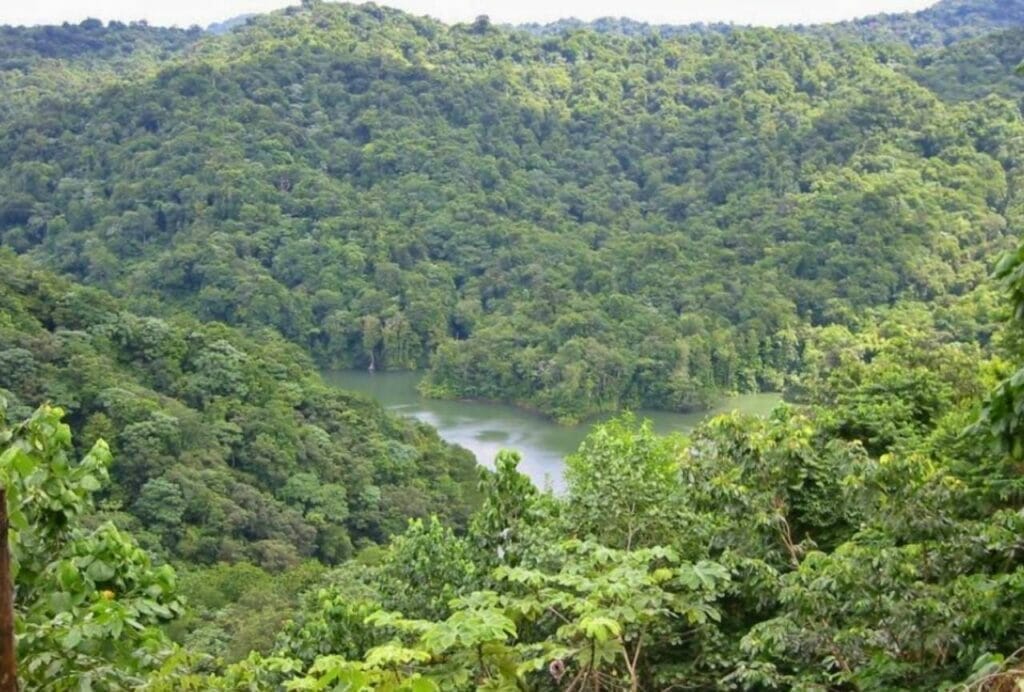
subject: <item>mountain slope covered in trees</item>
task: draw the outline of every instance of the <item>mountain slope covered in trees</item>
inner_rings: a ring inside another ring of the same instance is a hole
[[[112,486],[104,496],[106,511],[164,555],[199,563],[247,560],[277,571],[313,557],[331,564],[342,560],[369,542],[381,542],[404,528],[407,517],[437,514],[454,525],[464,525],[475,498],[476,464],[470,453],[444,445],[431,428],[391,418],[376,404],[321,384],[308,357],[268,332],[251,339],[223,326],[205,326],[187,318],[163,319],[140,317],[102,291],[70,284],[3,252],[0,294],[0,392],[12,419],[27,417],[40,402],[62,402],[82,452],[103,438],[118,460],[111,466]]]
[[[958,43],[946,48],[921,53],[909,73],[922,84],[945,99],[965,101],[979,100],[993,94],[1019,101],[1024,90],[1024,77],[1014,71],[1024,60],[1024,28],[1003,31]]]
[[[804,33],[833,38],[854,38],[877,44],[904,44],[914,48],[942,47],[1024,24],[1024,4],[1019,0],[940,0],[927,8],[914,12],[876,14],[840,22],[786,27]],[[623,17],[607,17],[588,22],[570,18],[547,24],[525,24],[521,28],[537,35],[550,36],[583,29],[628,36],[659,35],[663,37],[686,36],[713,33],[729,33],[743,27],[743,23],[652,24]]]
[[[801,366],[799,329],[806,324],[850,323],[861,310],[907,298],[943,300],[975,286],[1017,219],[1022,127],[1015,103],[995,97],[972,104],[946,103],[908,77],[891,52],[779,30],[755,29],[681,38],[623,37],[582,31],[544,38],[477,24],[449,27],[388,9],[315,3],[253,20],[225,36],[203,38],[157,72],[3,122],[0,147],[6,195],[0,213],[2,243],[77,279],[128,297],[143,312],[187,311],[200,317],[253,328],[272,326],[328,367],[429,368],[427,390],[437,395],[516,400],[568,421],[623,406],[696,409],[720,391],[774,389]]]
[[[141,77],[156,70],[158,65],[187,50],[203,33],[197,28],[186,30],[149,26],[144,23],[126,24],[114,21],[105,26],[99,20],[91,19],[75,25],[24,27],[0,26],[0,86],[6,95],[0,102],[0,120],[5,120],[16,113],[25,116],[39,109],[53,108],[61,100],[79,100],[88,94],[96,93],[126,78]]]
[[[1019,0],[941,0],[931,6],[915,13],[883,14],[812,29],[823,33],[850,34],[878,43],[893,41],[904,42],[915,48],[948,46],[957,42],[1002,30],[1021,26],[1024,22],[1024,4]]]

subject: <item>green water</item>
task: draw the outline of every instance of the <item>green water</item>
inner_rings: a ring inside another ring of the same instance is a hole
[[[343,388],[368,394],[395,413],[413,417],[434,426],[444,439],[470,450],[481,464],[490,465],[499,450],[509,448],[519,451],[523,458],[520,469],[541,486],[548,484],[557,489],[561,487],[563,460],[566,455],[576,450],[592,426],[594,421],[574,426],[560,426],[541,416],[510,405],[482,402],[427,399],[419,395],[415,387],[421,377],[420,373],[392,372],[337,371],[324,373],[325,380]],[[707,415],[735,410],[759,415],[769,412],[780,400],[779,394],[745,394],[725,399],[710,412],[686,414],[657,411],[639,411],[638,415],[652,420],[655,430],[662,433],[691,431]]]

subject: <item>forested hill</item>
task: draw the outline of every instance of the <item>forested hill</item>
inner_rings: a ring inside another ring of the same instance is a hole
[[[111,22],[106,25],[95,19],[89,19],[77,24],[64,24],[60,26],[0,27],[0,64],[6,70],[24,68],[31,59],[109,60],[146,54],[165,59],[198,39],[202,33],[197,27],[187,30],[150,26],[144,22],[127,24],[120,22]]]
[[[945,48],[921,52],[910,73],[915,79],[944,98],[964,101],[982,99],[991,94],[998,94],[1008,99],[1019,100],[1024,90],[1024,77],[1017,73],[1016,69],[1024,60],[1024,28],[1015,28],[956,43]]]
[[[849,32],[874,41],[899,40],[914,47],[937,46],[946,46],[958,41],[983,35],[998,30],[1024,26],[1024,3],[1020,0],[942,0],[932,6],[916,13],[879,15],[834,25],[826,31]]]
[[[910,73],[941,96],[957,99],[980,98],[992,93],[999,93],[1008,98],[1018,98],[1024,83],[1014,73],[1014,68],[1024,60],[1024,50],[1020,35],[1024,28],[1024,0],[943,0],[918,12],[879,14],[832,24],[790,26],[793,31],[829,39],[862,41],[896,51],[894,58],[919,67]],[[555,36],[570,32],[583,30],[627,36],[649,36],[672,37],[728,33],[742,29],[742,25],[728,23],[675,25],[651,24],[622,17],[607,17],[588,22],[576,19],[565,19],[546,24],[526,24],[518,28],[538,36]],[[914,59],[900,52],[899,47],[908,47],[916,51]]]
[[[224,36],[204,36],[153,69],[131,72],[106,86],[36,106],[15,103],[0,126],[0,236],[4,245],[73,277],[125,297],[142,313],[184,312],[253,329],[269,325],[331,367],[427,368],[433,394],[521,401],[566,420],[624,406],[697,408],[718,391],[780,388],[786,374],[801,368],[802,332],[813,324],[856,324],[863,310],[908,298],[942,302],[975,286],[1019,219],[1017,171],[1021,163],[1024,130],[1016,103],[996,97],[947,104],[911,77],[915,56],[853,40],[837,41],[784,30],[748,29],[675,38],[618,36],[583,30],[545,38],[493,27],[485,20],[452,27],[383,8],[313,3],[252,20]]]
[[[162,63],[185,51],[203,35],[198,27],[187,30],[149,26],[144,23],[111,22],[106,25],[94,18],[76,24],[66,23],[59,26],[16,27],[0,26],[0,88],[6,96],[0,100],[0,122],[16,115],[29,118],[39,109],[51,108],[53,103],[67,99],[78,100],[101,91],[125,79],[142,78],[155,72]]]
[[[330,564],[347,558],[355,548],[384,540],[405,528],[407,518],[434,514],[462,526],[475,503],[477,468],[470,453],[443,444],[431,428],[389,417],[377,404],[321,384],[310,361],[297,348],[266,332],[252,340],[223,325],[204,326],[185,316],[168,320],[140,317],[100,290],[75,286],[0,249],[0,403],[12,419],[26,417],[42,402],[61,402],[76,433],[80,452],[104,438],[116,456],[111,490],[104,495],[105,516],[138,533],[147,546],[166,556],[198,563],[245,560],[276,571],[313,557]]]
[[[946,46],[962,40],[1024,25],[1024,3],[1020,0],[941,0],[928,8],[915,12],[878,14],[832,24],[802,25],[791,28],[798,31],[829,37],[854,37],[877,43],[904,43],[916,48]],[[519,27],[534,34],[548,36],[584,29],[627,36],[650,35],[657,34],[664,37],[712,33],[727,33],[743,26],[742,21],[738,24],[726,23],[670,25],[664,24],[652,24],[623,17],[606,17],[590,22],[573,19],[565,19],[546,24],[527,24]]]

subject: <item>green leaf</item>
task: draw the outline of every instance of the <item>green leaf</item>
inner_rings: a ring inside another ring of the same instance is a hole
[[[112,567],[105,562],[97,559],[90,564],[86,570],[87,576],[95,582],[105,582],[113,578],[116,573],[113,567]]]
[[[81,630],[77,628],[72,628],[61,640],[61,646],[67,650],[73,649],[81,642],[82,636]]]
[[[408,648],[396,643],[391,643],[376,647],[367,652],[365,659],[366,665],[373,667],[386,667],[396,664],[403,664],[428,661],[430,657],[429,653],[421,650]]]
[[[100,482],[93,475],[89,474],[79,479],[79,484],[85,491],[92,492],[98,491],[101,487]]]
[[[621,627],[619,623],[611,618],[600,616],[589,616],[580,620],[579,625],[580,629],[590,638],[599,641],[606,641],[612,638],[617,637],[621,634]]]
[[[37,463],[34,457],[26,453],[22,449],[15,447],[10,447],[0,458],[0,467],[8,467],[13,469],[17,475],[24,478],[28,476],[35,470]]]

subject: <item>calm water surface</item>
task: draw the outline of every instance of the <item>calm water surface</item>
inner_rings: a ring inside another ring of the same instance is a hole
[[[562,486],[563,457],[575,451],[593,425],[593,421],[574,426],[561,426],[541,416],[510,405],[470,401],[454,401],[423,398],[416,390],[421,373],[393,372],[338,371],[324,373],[325,380],[343,388],[368,394],[395,413],[413,417],[436,428],[443,439],[470,450],[481,464],[491,465],[498,451],[508,448],[518,450],[524,458],[519,468],[541,486],[548,484],[557,489]],[[782,398],[776,393],[742,395],[725,399],[710,412],[684,414],[659,411],[638,411],[639,416],[651,419],[657,433],[689,432],[708,415],[736,410],[757,415],[767,414]]]

